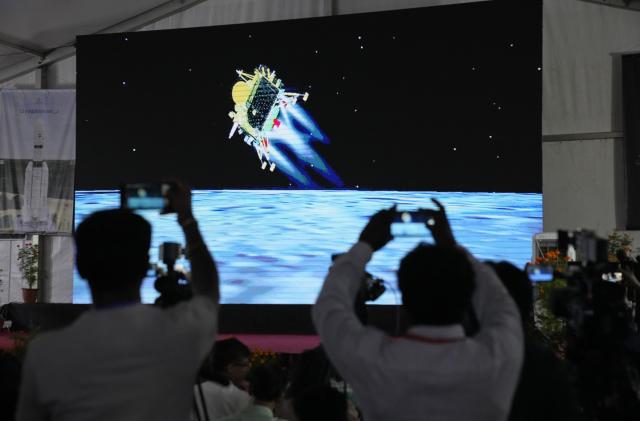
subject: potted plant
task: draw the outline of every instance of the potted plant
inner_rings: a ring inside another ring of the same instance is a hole
[[[535,284],[534,319],[535,328],[539,334],[543,339],[558,356],[563,357],[566,351],[566,322],[553,314],[552,309],[551,298],[555,290],[567,287],[566,280],[556,277],[551,282],[539,282]],[[564,272],[568,264],[568,258],[556,249],[547,251],[542,257],[537,257],[535,263],[551,266],[555,272]]]
[[[620,250],[624,250],[628,254],[633,252],[633,238],[627,233],[622,233],[614,231],[608,237],[608,249],[609,261],[613,262],[617,262],[617,257],[616,253]]]
[[[27,288],[22,288],[23,300],[26,303],[35,303],[37,300],[37,287],[38,273],[39,251],[38,245],[31,242],[25,242],[23,246],[18,245],[19,250],[17,258],[20,270],[26,283]]]

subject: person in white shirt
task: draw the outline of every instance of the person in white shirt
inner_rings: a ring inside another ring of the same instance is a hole
[[[58,331],[39,334],[29,345],[24,365],[17,417],[19,421],[44,420],[102,420],[106,421],[147,420],[188,420],[193,400],[193,387],[199,367],[214,341],[217,328],[219,289],[216,266],[202,238],[191,210],[191,194],[188,188],[177,182],[170,189],[169,202],[175,211],[186,238],[187,252],[191,262],[191,284],[194,298],[167,309],[140,304],[140,287],[149,267],[148,258],[152,227],[141,217],[127,210],[113,210],[97,212],[86,218],[78,227],[75,234],[77,267],[80,275],[89,282],[94,306],[71,325]]]
[[[455,242],[444,209],[435,199],[438,210],[423,210],[436,245],[420,245],[402,260],[398,274],[399,287],[402,294],[403,309],[412,322],[405,336],[394,338],[372,327],[364,326],[354,314],[354,300],[360,287],[366,264],[375,252],[392,240],[390,227],[396,213],[395,207],[375,214],[361,234],[359,241],[343,256],[336,260],[330,270],[312,311],[314,323],[327,353],[338,371],[352,387],[366,421],[394,420],[399,421],[429,420],[448,421],[502,421],[507,419],[523,358],[523,335],[518,310],[510,296],[492,270],[479,262]],[[466,337],[461,323],[471,302],[481,326],[475,337]]]
[[[239,413],[251,404],[251,398],[248,392],[247,378],[251,366],[250,361],[250,349],[235,337],[217,341],[202,367],[200,381],[194,388],[196,407],[199,419],[206,420],[208,415],[209,421],[217,420],[221,418]],[[194,414],[191,419],[197,419]]]

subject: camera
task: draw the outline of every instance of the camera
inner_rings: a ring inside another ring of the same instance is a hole
[[[361,279],[360,287],[354,300],[354,311],[357,317],[363,325],[368,325],[368,313],[366,303],[376,301],[386,290],[385,283],[383,279],[376,277],[369,272],[365,271]],[[331,255],[332,262],[346,253],[339,253]]]
[[[383,279],[377,277],[366,271],[365,272],[362,278],[361,290],[359,291],[359,295],[363,300],[365,302],[372,302],[376,300],[386,291],[385,282]],[[332,261],[334,261],[345,253],[332,254]]]
[[[640,409],[640,339],[623,280],[620,263],[609,262],[607,241],[598,237],[591,231],[558,231],[559,250],[570,260],[565,271],[557,274],[566,280],[566,287],[552,291],[551,304],[553,314],[566,320],[566,358],[576,369],[578,390],[582,407],[591,420],[622,420],[633,419]]]
[[[562,230],[558,230],[558,248],[574,261],[581,262],[583,266],[596,263],[608,262],[608,241],[604,239],[598,238],[594,232],[589,230],[568,231]]]
[[[184,249],[179,243],[169,242],[164,242],[159,247],[159,258],[165,265],[167,269],[165,272],[157,268],[156,271],[157,279],[155,280],[154,287],[160,294],[154,304],[163,308],[171,307],[182,301],[190,299],[193,295],[191,287],[186,278],[186,276],[182,271],[176,270],[175,264],[178,259],[184,256]]]
[[[364,279],[365,301],[370,302],[376,301],[386,290],[383,279],[376,277],[368,272],[365,271]]]
[[[552,307],[557,316],[565,318],[572,333],[578,337],[585,335],[609,336],[612,332],[606,331],[591,331],[588,327],[592,319],[608,317],[615,315],[609,313],[613,306],[623,310],[625,305],[622,282],[622,274],[619,269],[619,265],[608,260],[608,242],[596,236],[592,231],[581,230],[579,231],[558,231],[558,238],[559,250],[568,260],[566,271],[558,273],[559,277],[564,278],[567,283],[566,288],[558,290],[552,298]],[[613,328],[610,324],[595,324],[602,328]],[[623,314],[614,313],[619,317]]]

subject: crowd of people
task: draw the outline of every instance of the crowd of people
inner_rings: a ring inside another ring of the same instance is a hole
[[[151,227],[143,218],[124,209],[94,212],[79,225],[75,233],[77,268],[91,289],[93,308],[65,329],[38,334],[29,346],[23,367],[16,416],[16,420],[225,420],[232,421],[285,420],[296,421],[467,420],[482,421],[560,419],[567,421],[581,418],[570,375],[563,363],[536,338],[531,328],[532,310],[532,286],[524,272],[505,262],[489,264],[478,260],[455,240],[443,206],[435,200],[436,210],[427,211],[435,244],[420,244],[403,258],[398,269],[398,284],[410,326],[402,336],[392,336],[362,322],[354,310],[367,262],[392,239],[391,228],[396,208],[384,209],[372,217],[351,249],[333,262],[311,314],[322,345],[299,356],[291,371],[274,364],[252,366],[249,348],[236,339],[216,340],[220,294],[217,268],[192,214],[190,189],[176,182],[169,192],[169,200],[184,232],[191,269],[190,282],[194,297],[167,308],[140,304],[140,286],[148,268]]]

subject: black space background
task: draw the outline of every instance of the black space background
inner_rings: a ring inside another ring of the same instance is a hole
[[[380,190],[405,190],[541,192],[541,1],[497,1],[335,17],[190,29],[78,37],[77,64],[77,189],[116,188],[121,182],[150,181],[169,176],[182,178],[196,188],[289,188],[289,181],[282,173],[261,171],[256,153],[237,136],[227,139],[232,124],[227,114],[232,110],[231,88],[237,79],[236,68],[250,72],[261,63],[276,71],[287,89],[311,94],[304,106],[331,140],[329,145],[313,144],[349,188]]]

